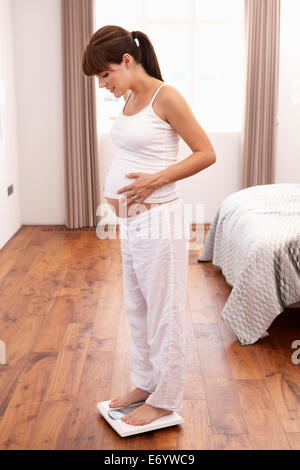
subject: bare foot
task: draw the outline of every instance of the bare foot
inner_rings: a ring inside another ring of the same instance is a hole
[[[155,408],[145,403],[123,417],[121,419],[128,424],[139,426],[151,423],[153,421],[161,417],[172,413],[172,411],[160,408]]]
[[[136,388],[130,392],[126,395],[120,396],[110,402],[109,405],[110,408],[124,407],[146,400],[150,394],[151,393],[138,388]]]

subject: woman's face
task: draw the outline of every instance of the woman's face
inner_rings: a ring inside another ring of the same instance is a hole
[[[128,63],[128,59],[124,56],[121,64],[109,64],[112,70],[106,70],[97,76],[99,88],[105,87],[107,89],[117,97],[123,96],[128,89],[129,85]]]

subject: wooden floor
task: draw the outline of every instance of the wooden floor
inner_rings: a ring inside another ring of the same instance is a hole
[[[99,240],[93,230],[68,231],[40,226],[23,226],[0,252],[0,340],[5,341],[7,365],[0,365],[0,449],[127,449],[300,449],[300,366],[292,363],[292,342],[300,337],[300,311],[287,310],[276,319],[269,330],[270,335],[251,346],[240,346],[219,317],[231,290],[220,270],[208,263],[196,263],[200,252],[190,251],[187,316],[188,342],[187,370],[184,408],[181,414],[185,421],[183,425],[126,438],[119,437],[97,413],[96,402],[107,400],[130,390],[128,354],[129,331],[123,305],[120,240]]]

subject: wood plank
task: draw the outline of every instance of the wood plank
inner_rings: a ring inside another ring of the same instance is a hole
[[[185,375],[185,381],[184,400],[205,400],[205,390],[197,348],[197,344],[196,339],[194,334],[194,330],[191,312],[187,304],[186,315],[186,357],[185,362],[186,366]]]
[[[58,401],[50,401],[44,402],[41,406],[39,414],[36,420],[29,440],[27,444],[27,450],[55,450],[53,449],[60,450],[59,446],[56,445],[59,437],[60,430],[64,425],[65,420],[67,419],[71,409],[72,404],[70,400],[60,400]]]
[[[224,346],[217,324],[195,324],[194,328],[200,360],[202,374],[205,386],[206,396],[211,422],[213,433],[246,433],[247,430],[235,385],[227,359],[224,350]]]
[[[76,398],[72,400],[72,405],[67,417],[60,427],[60,431],[57,437],[56,448],[67,450],[96,450],[102,448],[103,433],[109,432],[112,436],[114,432],[106,422],[100,415],[96,407],[97,403],[109,399],[109,394],[111,383],[112,367],[114,351],[91,351],[87,354],[79,390]]]
[[[193,311],[197,311],[201,312],[203,310],[208,309],[212,307],[212,303],[211,298],[208,292],[208,288],[205,277],[203,269],[200,269],[199,265],[189,265],[188,282],[188,301],[190,306]]]
[[[16,387],[21,374],[25,367],[28,360],[28,356],[31,350],[43,323],[43,318],[30,315],[26,316],[18,321],[10,325],[10,329],[5,329],[1,332],[2,338],[6,345],[6,360],[7,364],[0,367],[0,416],[3,416]]]
[[[102,349],[100,350],[114,351],[115,349],[116,340],[118,333],[118,327],[121,314],[124,315],[123,294],[123,287],[121,281],[112,283],[107,281],[102,283],[99,290],[98,301],[94,316],[92,332],[89,347],[89,351]]]
[[[278,415],[277,415],[273,400],[267,388],[264,380],[239,380],[236,384],[239,394],[241,404],[247,424],[249,435],[253,443],[254,448],[260,450],[268,450],[277,449],[279,450],[290,449],[288,441]]]
[[[221,318],[222,311],[232,290],[221,273],[221,270],[215,267],[210,263],[204,263],[200,266],[202,267],[208,282],[208,291],[212,302],[216,311],[215,317],[219,327],[226,350],[226,354],[232,373],[233,378],[238,379],[256,379],[263,378],[263,375],[255,353],[255,349],[252,345],[246,346],[241,346],[234,335],[226,326]]]
[[[26,445],[30,437],[35,421],[37,417],[46,392],[47,385],[56,361],[57,353],[33,353],[28,357],[27,365],[24,370],[20,375],[14,391],[10,399],[0,423],[0,448],[8,450],[21,449],[26,449]]]
[[[213,434],[213,439],[215,450],[254,450],[253,445],[249,437],[248,433],[244,434],[223,434]]]
[[[108,399],[111,400],[115,399],[117,396],[126,394],[133,389],[130,377],[130,364],[129,360],[130,342],[130,333],[128,320],[124,309],[121,310],[118,322],[117,337],[116,341],[114,362],[111,364],[112,370],[110,392]],[[101,446],[102,449],[112,449],[117,448],[121,450],[132,448],[131,445],[136,443],[137,438],[133,436],[132,440],[130,439],[129,448],[127,442],[118,435],[115,431],[111,430],[113,432],[108,431],[103,434],[103,438]]]
[[[286,433],[288,441],[292,450],[300,450],[300,433],[293,433],[287,432],[289,433]]]
[[[185,449],[190,450],[194,449],[203,450],[209,450],[214,449],[214,447],[211,430],[211,423],[209,415],[209,411],[205,400],[185,400],[183,410],[181,413],[185,421],[180,427],[180,432],[177,433],[177,449]]]
[[[65,336],[62,342],[57,361],[53,374],[51,378],[51,382],[45,398],[48,402],[52,401],[69,400],[76,398],[78,391],[89,342],[91,332],[89,328],[76,323],[70,323],[67,328]]]
[[[256,349],[256,354],[260,361],[260,366],[265,377],[265,381],[269,391],[273,398],[274,403],[282,425],[286,432],[300,432],[300,375],[299,366],[293,364],[291,356],[293,352],[289,345],[283,345],[278,341],[275,327],[271,335],[254,345]],[[281,328],[281,334],[284,335],[284,331],[288,330],[288,324]]]

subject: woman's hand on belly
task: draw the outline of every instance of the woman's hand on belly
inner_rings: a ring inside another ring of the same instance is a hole
[[[158,188],[157,179],[155,174],[152,174],[137,172],[125,174],[127,178],[136,178],[136,180],[131,184],[118,189],[117,193],[120,194],[126,192],[121,199],[127,200],[127,207],[137,202],[142,203],[154,190]]]

